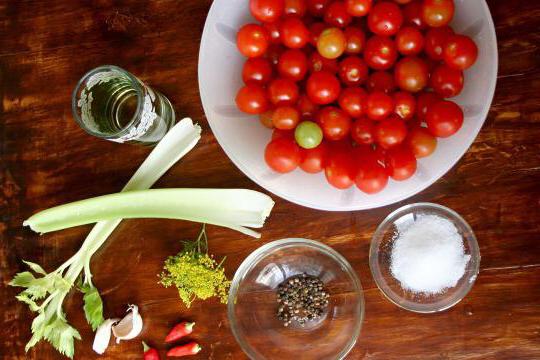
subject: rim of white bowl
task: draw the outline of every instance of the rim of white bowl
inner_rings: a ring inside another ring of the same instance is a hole
[[[411,190],[406,193],[385,200],[374,205],[370,204],[351,204],[340,206],[330,206],[292,197],[284,193],[280,190],[278,185],[268,184],[263,185],[263,181],[256,175],[238,159],[234,157],[232,152],[219,133],[213,132],[216,139],[229,158],[244,174],[258,185],[281,198],[299,205],[318,210],[339,212],[342,211],[358,211],[378,208],[390,205],[409,198],[421,192],[431,186],[453,168],[470,148],[484,124],[492,104],[496,88],[499,63],[497,37],[492,16],[488,6],[486,0],[482,0],[482,4],[487,18],[488,25],[491,31],[492,49],[491,57],[494,58],[495,66],[495,75],[486,91],[487,91],[489,100],[483,106],[482,112],[484,120],[469,134],[469,138],[466,142],[467,145],[456,158],[447,168],[443,168],[433,175],[431,179],[424,183],[420,183]],[[212,130],[211,111],[205,103],[205,91],[202,85],[202,66],[201,55],[204,49],[207,45],[207,40],[210,29],[209,23],[206,19],[201,39],[198,62],[198,77],[199,91],[202,105],[210,127]],[[212,15],[215,10],[217,1],[213,1],[207,16],[207,19]],[[336,195],[341,193],[337,188]]]

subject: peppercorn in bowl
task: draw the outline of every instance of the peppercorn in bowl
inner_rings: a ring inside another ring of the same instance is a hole
[[[230,289],[228,303],[228,316],[233,334],[245,353],[252,359],[323,359],[328,360],[344,358],[353,347],[360,333],[364,315],[364,302],[361,284],[353,269],[344,257],[326,245],[315,241],[303,239],[285,239],[272,242],[262,246],[249,255],[240,266],[235,275]]]

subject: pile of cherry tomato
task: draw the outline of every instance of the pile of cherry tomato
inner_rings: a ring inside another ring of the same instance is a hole
[[[249,0],[251,14],[261,23],[246,24],[238,30],[237,49],[248,58],[241,72],[245,86],[240,89],[236,97],[236,104],[242,112],[259,115],[262,125],[275,130],[265,152],[265,159],[269,167],[280,173],[287,173],[299,167],[310,174],[324,171],[329,184],[343,190],[355,185],[365,193],[374,194],[385,188],[390,178],[400,181],[410,178],[417,170],[417,159],[431,155],[437,146],[437,139],[452,136],[461,128],[464,118],[462,109],[453,101],[445,99],[454,97],[462,91],[464,83],[463,71],[475,64],[478,53],[476,44],[467,36],[456,34],[449,25],[455,10],[454,0]]]

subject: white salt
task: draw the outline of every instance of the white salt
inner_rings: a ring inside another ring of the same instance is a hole
[[[407,227],[400,227],[394,241],[391,256],[391,273],[400,283],[403,288],[418,293],[437,294],[455,286],[464,275],[466,266],[470,260],[470,255],[465,255],[464,250],[463,239],[455,226],[451,221],[436,215],[419,215],[412,224]]]

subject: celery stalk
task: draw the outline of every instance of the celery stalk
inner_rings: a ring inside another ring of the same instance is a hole
[[[154,189],[150,190],[125,192],[97,197],[67,204],[45,210],[29,218],[24,224],[37,232],[44,233],[105,220],[143,218],[155,218],[178,219],[217,225],[234,229],[244,233],[253,234],[251,230],[243,228],[248,227],[258,228],[262,227],[274,204],[273,200],[269,196],[255,191],[242,189]]]
[[[201,135],[201,128],[197,125],[193,125],[191,118],[185,118],[172,128],[157,145],[125,186],[122,191],[142,190],[150,188],[169,168],[177,162],[185,155],[192,150],[199,140]]]
[[[197,144],[201,136],[201,128],[197,125],[193,125],[191,118],[184,118],[175,125],[156,146],[121,191],[144,190],[150,188],[157,180]],[[92,285],[91,279],[90,260],[93,254],[99,249],[123,219],[118,218],[117,219],[98,222],[87,236],[84,244],[89,247],[87,257],[84,268],[85,276],[85,282]]]
[[[62,354],[72,359],[74,354],[74,340],[81,338],[77,330],[68,323],[62,308],[63,302],[84,269],[86,284],[80,287],[85,290],[85,314],[89,323],[93,328],[103,320],[101,298],[91,282],[90,261],[92,255],[106,240],[122,219],[117,219],[98,223],[92,230],[76,254],[54,271],[48,273],[38,264],[24,261],[34,273],[27,271],[17,274],[8,285],[26,288],[16,296],[18,300],[28,305],[30,310],[37,313],[32,323],[32,337],[26,346],[26,351],[42,340],[47,340]],[[191,120],[186,118],[182,120],[172,128],[153,150],[123,190],[141,190],[149,187],[174,164],[195,146],[199,139],[201,130],[199,126],[193,124]],[[91,301],[87,302],[86,294],[90,294]]]

